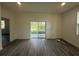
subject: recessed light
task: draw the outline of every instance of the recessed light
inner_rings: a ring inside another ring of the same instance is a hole
[[[67,4],[64,2],[60,4],[62,5],[60,6],[63,6]]]
[[[17,2],[18,5],[21,5],[21,2]]]

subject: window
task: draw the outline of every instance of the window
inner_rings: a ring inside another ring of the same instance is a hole
[[[5,21],[3,20],[1,20],[1,29],[5,29]]]
[[[79,35],[79,12],[77,12],[77,35]]]

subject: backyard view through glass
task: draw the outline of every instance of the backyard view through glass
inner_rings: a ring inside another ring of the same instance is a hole
[[[44,22],[31,22],[31,38],[32,38],[36,39],[34,38],[38,39],[36,38],[40,39],[38,38],[43,38],[44,40],[45,36],[46,29],[45,26],[46,28],[46,23]]]

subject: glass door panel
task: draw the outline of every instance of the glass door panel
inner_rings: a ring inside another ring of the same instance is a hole
[[[38,27],[39,25],[38,30],[39,28],[38,32],[39,36],[37,37],[41,38],[45,38],[45,22],[39,22],[39,23]]]
[[[31,38],[38,38],[38,23],[36,22],[31,22]]]
[[[31,22],[31,39],[45,39],[46,29],[46,22]]]

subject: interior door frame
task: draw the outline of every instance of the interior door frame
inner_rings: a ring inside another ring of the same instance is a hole
[[[9,26],[8,31],[9,29],[9,37],[8,41],[10,44],[10,20],[8,18],[2,17],[1,16],[1,20],[8,20],[9,22]],[[2,37],[2,33],[3,29],[1,29],[1,35]],[[3,45],[3,37],[2,39],[2,47]],[[6,24],[5,23],[5,25],[6,25]],[[3,48],[4,48],[4,47],[3,46]]]

